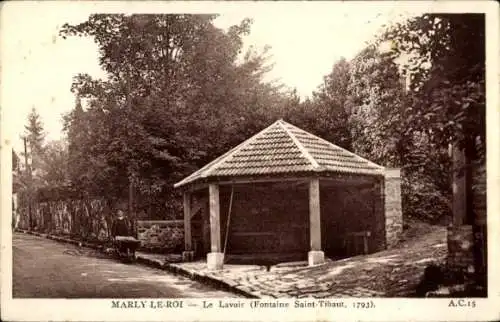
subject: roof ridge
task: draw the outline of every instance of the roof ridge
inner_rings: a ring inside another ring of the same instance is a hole
[[[275,125],[279,123],[281,119],[274,122],[265,128],[255,134],[251,137],[245,140],[236,146],[207,164],[194,172],[180,181],[174,184],[174,187],[178,187],[187,183],[191,181],[191,179],[199,175],[203,178],[208,176],[219,164],[228,159],[228,157],[240,150],[251,142],[253,142],[256,137]],[[202,174],[204,171],[208,171],[206,173]]]
[[[307,160],[312,164],[313,168],[317,169],[320,167],[318,163],[310,154],[300,141],[296,138],[294,134],[289,131],[286,127],[285,124],[289,124],[284,121],[280,119],[278,122],[279,124],[283,129],[290,137],[297,147],[302,153]]]
[[[282,121],[285,123],[296,129],[303,131],[312,136],[332,146],[348,153],[353,156],[366,162],[378,168],[382,169],[386,168],[366,159],[353,152],[334,144],[328,141],[327,140],[315,135],[300,128],[292,124]]]
[[[218,162],[218,161],[226,156],[236,149],[239,145],[238,145],[210,162],[194,172],[180,181],[174,184],[174,188],[184,184],[189,181],[192,179],[191,178],[195,177],[202,172],[209,168],[214,164]],[[242,145],[240,144],[245,143],[243,142],[239,144]]]
[[[207,170],[201,177],[206,177],[222,163],[224,162],[235,153],[236,153],[246,146],[250,144],[252,142],[261,134],[275,125],[279,123],[279,120],[274,122],[270,125],[258,132],[248,139],[244,141],[231,150],[215,160]]]

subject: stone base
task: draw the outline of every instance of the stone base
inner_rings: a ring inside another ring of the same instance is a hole
[[[193,261],[194,259],[194,251],[184,251],[182,254],[182,261],[185,262]]]
[[[322,251],[309,251],[308,254],[308,265],[311,266],[322,264],[325,262],[324,252]]]
[[[218,270],[223,268],[224,254],[222,253],[216,252],[212,252],[207,254],[207,263],[208,269],[213,270]]]
[[[449,226],[447,232],[447,244],[448,248],[447,263],[448,268],[453,271],[457,271],[465,274],[466,275],[471,275],[475,272],[474,261],[474,240],[473,227],[470,225],[462,225],[460,226]]]

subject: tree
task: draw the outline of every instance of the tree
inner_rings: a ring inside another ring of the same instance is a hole
[[[411,78],[410,91],[413,111],[405,125],[407,133],[424,133],[428,138],[432,149],[446,151],[449,143],[454,143],[464,150],[468,165],[466,169],[467,182],[472,182],[473,168],[484,167],[485,161],[485,48],[485,22],[483,14],[426,14],[389,29],[380,39],[385,40],[390,39],[393,44],[393,57],[404,55],[411,57],[403,70]],[[473,200],[469,199],[467,203],[468,213],[473,216]],[[472,196],[473,186],[468,186],[468,196]]]
[[[369,45],[356,56],[351,63],[352,65],[351,77],[348,87],[350,93],[346,104],[349,110],[349,118],[348,123],[351,131],[353,150],[357,153],[365,156],[374,161],[387,166],[400,167],[405,163],[404,156],[409,143],[409,138],[403,134],[404,129],[402,125],[405,117],[405,102],[406,98],[405,91],[397,65],[388,55],[381,53],[375,45]]]
[[[25,131],[23,139],[26,139],[27,145],[27,157],[30,163],[28,164],[29,169],[25,169],[25,176],[30,176],[30,180],[32,187],[39,187],[41,184],[39,171],[41,166],[44,149],[44,145],[45,135],[41,118],[36,109],[33,107],[27,118],[27,123],[25,126]]]
[[[20,168],[20,160],[17,154],[13,149],[12,151],[12,171],[14,172],[18,172]]]
[[[16,152],[12,149],[12,169],[13,193],[15,193],[19,191],[23,184],[22,179],[20,176],[20,161],[19,157]]]
[[[25,135],[31,151],[35,154],[39,154],[43,152],[43,147],[45,136],[43,125],[41,118],[34,106],[28,116],[28,123],[25,127]]]
[[[410,89],[414,105],[420,108],[408,122],[407,132],[419,130],[427,133],[436,144],[443,146],[455,141],[468,150],[472,158],[484,158],[485,140],[485,38],[485,22],[483,14],[425,14],[388,30],[381,39],[390,39],[393,43],[393,56],[407,55],[411,57],[403,70],[411,79]],[[477,147],[478,151],[471,147],[476,140],[480,143]]]
[[[96,80],[87,75],[78,75],[73,84],[72,91],[88,102],[86,110],[76,109],[66,117],[66,127],[70,144],[70,160],[77,160],[72,177],[73,184],[79,184],[91,194],[104,194],[119,198],[127,191],[130,181],[134,180],[139,194],[155,194],[159,200],[173,193],[172,184],[246,138],[247,132],[259,129],[273,117],[273,106],[282,99],[277,85],[262,82],[262,76],[268,69],[265,53],[248,52],[240,63],[237,59],[242,47],[242,37],[248,33],[251,21],[246,20],[224,32],[213,25],[213,15],[92,15],[86,22],[76,25],[63,25],[61,36],[93,36],[100,50],[100,62],[107,75],[107,80]]]
[[[69,182],[68,177],[68,153],[66,144],[62,141],[50,141],[45,146],[44,153],[42,157],[40,168],[40,176],[43,187],[56,188],[68,186]]]
[[[444,150],[447,145],[451,144],[461,150],[465,158],[465,165],[457,171],[465,175],[466,214],[465,223],[472,225],[474,233],[474,251],[476,279],[479,285],[486,287],[486,258],[485,254],[486,244],[486,161],[485,152],[486,148],[485,105],[485,14],[429,14],[413,19],[402,25],[388,30],[384,37],[394,40],[394,55],[412,54],[413,58],[406,70],[413,80],[411,88],[414,107],[419,107],[418,112],[414,114],[407,126],[409,132],[419,131],[426,134],[437,149]]]
[[[90,149],[89,126],[90,118],[84,111],[82,105],[81,99],[78,95],[75,102],[75,106],[72,111],[63,117],[64,130],[67,135],[67,152],[68,164],[67,169],[69,182],[75,190],[88,191],[91,183],[88,173],[92,171],[93,164],[90,161],[91,153]]]
[[[351,76],[351,68],[350,63],[343,57],[334,64],[331,73],[324,77],[324,82],[319,88],[317,92],[313,93],[313,101],[317,108],[317,119],[321,128],[318,132],[318,135],[344,148],[352,150],[352,139],[348,124],[350,113],[347,103],[349,96],[349,87]]]

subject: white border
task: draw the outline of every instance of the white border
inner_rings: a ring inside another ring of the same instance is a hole
[[[498,6],[495,2],[475,1],[450,1],[380,2],[362,1],[350,3],[332,2],[309,3],[303,2],[156,2],[152,1],[110,2],[28,2],[3,2],[1,15],[22,15],[23,8],[35,6],[55,6],[66,5],[68,11],[76,10],[85,12],[120,13],[142,12],[147,13],[169,12],[174,13],[227,13],[241,11],[251,15],[253,11],[268,10],[275,11],[278,17],[280,11],[295,9],[306,15],[312,7],[324,7],[324,10],[334,10],[345,5],[352,7],[375,8],[397,6],[409,11],[463,13],[486,13],[487,108],[488,236],[488,271],[489,299],[476,299],[476,307],[449,308],[447,299],[373,299],[376,309],[338,309],[334,310],[290,309],[286,310],[274,309],[231,309],[219,310],[185,309],[181,310],[111,309],[111,300],[12,300],[11,201],[12,180],[11,173],[11,142],[7,131],[9,114],[15,107],[1,105],[1,213],[1,308],[2,320],[17,321],[40,320],[65,320],[132,321],[201,320],[221,321],[238,320],[285,320],[289,321],[332,320],[452,320],[457,321],[476,320],[496,320],[500,318],[499,302],[500,296],[498,278],[496,272],[500,272],[498,257],[500,200],[499,195],[500,175],[499,171],[500,157],[500,123],[498,62],[499,16]],[[16,36],[7,26],[1,25],[1,39]],[[2,83],[8,82],[8,75],[0,74]],[[186,299],[190,302],[200,302],[192,299]],[[345,300],[350,303],[357,300]]]

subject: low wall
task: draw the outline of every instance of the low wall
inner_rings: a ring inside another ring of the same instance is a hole
[[[171,253],[181,253],[184,249],[184,224],[183,220],[141,220],[137,222],[137,226],[138,238],[141,243],[141,249],[152,252]]]

